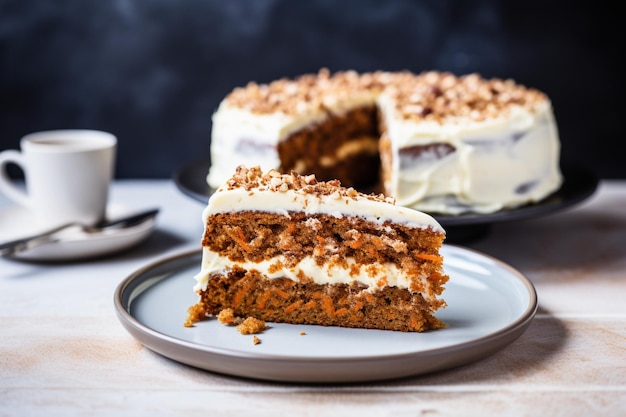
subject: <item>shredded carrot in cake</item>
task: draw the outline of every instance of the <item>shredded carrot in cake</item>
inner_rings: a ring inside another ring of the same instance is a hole
[[[334,313],[337,317],[338,316],[349,313],[348,312],[348,309],[344,307],[335,311]]]
[[[335,315],[335,310],[332,298],[329,296],[323,296],[322,299],[322,309],[327,312],[327,314],[331,315]]]
[[[252,286],[252,282],[247,282],[243,287],[238,290],[233,298],[232,302],[234,306],[238,306],[241,302],[245,296],[250,290]]]
[[[378,250],[383,249],[383,245],[384,246],[381,239],[377,236],[372,236],[371,241]]]
[[[242,229],[239,226],[235,227],[233,231],[236,232],[230,234],[231,238],[242,247],[245,251],[249,251],[251,250],[250,246],[246,240],[245,236]]]
[[[421,259],[428,260],[440,263],[443,261],[443,257],[436,255],[421,253],[414,253],[414,256]]]
[[[287,286],[292,287],[296,285],[296,282],[290,279],[285,279],[287,280],[283,281],[284,285]]]
[[[283,305],[282,301],[274,297],[275,298],[270,298],[269,303],[271,307],[279,308]]]
[[[349,247],[353,249],[357,249],[363,245],[365,243],[361,240],[355,240],[349,244]]]
[[[303,301],[299,300],[295,302],[286,307],[285,310],[286,313],[290,313],[294,311],[301,306],[302,302]]]
[[[265,306],[268,299],[270,298],[271,294],[270,292],[264,292],[257,300],[257,307],[262,310],[263,309],[265,309]]]
[[[278,288],[274,288],[273,290],[272,288],[272,292],[285,299],[287,299],[289,298],[289,294],[286,292]]]

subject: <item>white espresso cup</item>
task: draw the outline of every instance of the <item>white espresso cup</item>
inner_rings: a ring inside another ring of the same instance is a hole
[[[117,139],[113,134],[100,130],[57,130],[37,132],[24,136],[20,141],[21,150],[7,150],[0,153],[0,190],[10,199],[26,208],[32,213],[34,221],[43,226],[54,226],[70,222],[81,222],[87,224],[95,224],[105,218],[110,184],[114,174]],[[16,164],[24,173],[25,187],[9,177],[7,170],[8,164]]]

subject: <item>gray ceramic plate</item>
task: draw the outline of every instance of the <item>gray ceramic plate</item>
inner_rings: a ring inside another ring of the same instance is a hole
[[[269,323],[270,328],[258,336],[262,343],[254,345],[250,335],[241,335],[234,327],[222,325],[215,320],[204,321],[190,328],[183,327],[188,307],[195,303],[197,297],[192,288],[195,282],[193,277],[199,270],[201,259],[200,251],[171,256],[150,264],[127,277],[117,288],[114,300],[118,318],[130,334],[150,349],[173,360],[210,371],[237,376],[276,381],[318,383],[360,382],[404,377],[451,368],[483,358],[503,348],[514,341],[527,329],[536,312],[537,299],[534,287],[522,274],[500,261],[475,251],[452,245],[443,245],[444,267],[451,278],[443,295],[449,306],[436,315],[447,324],[448,328],[422,333],[410,333],[330,327]]]

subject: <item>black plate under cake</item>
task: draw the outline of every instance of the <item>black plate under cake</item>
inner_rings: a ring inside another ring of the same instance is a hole
[[[533,218],[554,213],[573,206],[589,198],[596,190],[599,182],[596,176],[590,171],[578,164],[570,163],[561,163],[561,170],[564,180],[560,188],[539,202],[486,214],[469,213],[454,215],[431,214],[446,230],[447,234],[446,243],[461,243],[477,239],[485,235],[492,224],[502,222],[514,221]],[[180,191],[186,195],[202,203],[206,204],[214,190],[208,186],[206,179],[210,164],[210,158],[205,158],[194,161],[173,174],[173,180]]]

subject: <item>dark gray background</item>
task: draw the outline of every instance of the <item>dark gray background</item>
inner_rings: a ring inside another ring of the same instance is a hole
[[[560,129],[563,159],[585,164],[601,178],[626,178],[623,146],[624,94],[623,67],[617,63],[624,51],[622,14],[615,3],[592,2],[504,1],[315,0],[311,1],[281,0],[0,0],[0,149],[18,148],[20,136],[37,130],[65,128],[92,128],[110,131],[119,137],[117,178],[167,178],[187,164],[209,155],[211,116],[222,97],[234,87],[252,81],[264,82],[327,68],[331,70],[445,70],[460,74],[477,72],[487,77],[512,78],[523,84],[539,88],[551,96]]]

